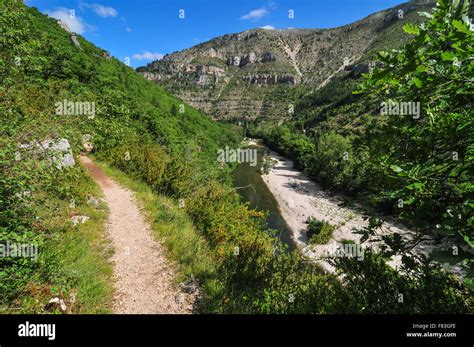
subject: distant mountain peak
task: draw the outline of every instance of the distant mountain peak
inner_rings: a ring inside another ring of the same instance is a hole
[[[325,29],[274,29],[254,28],[238,33],[225,34],[187,49],[167,55],[159,61],[155,61],[137,70],[147,78],[155,81],[190,104],[202,110],[212,117],[218,119],[236,119],[264,117],[282,118],[288,115],[288,105],[292,103],[296,92],[309,91],[323,87],[338,74],[346,72],[352,66],[367,62],[376,50],[397,47],[408,37],[402,30],[403,24],[419,22],[421,19],[417,12],[424,7],[428,10],[432,5],[417,0],[375,13],[355,22],[340,27]]]

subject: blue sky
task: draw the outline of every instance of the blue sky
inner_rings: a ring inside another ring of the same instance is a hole
[[[98,46],[109,51],[112,55],[122,60],[129,56],[131,65],[135,67],[145,65],[152,60],[159,58],[164,54],[187,48],[220,35],[244,31],[253,28],[263,27],[280,29],[295,28],[328,28],[347,24],[362,18],[374,12],[391,7],[407,1],[399,0],[117,0],[113,1],[93,0],[24,0],[28,5],[36,7],[42,12],[66,21],[71,28]],[[289,10],[293,10],[294,18],[289,18]],[[69,15],[74,10],[74,19]]]

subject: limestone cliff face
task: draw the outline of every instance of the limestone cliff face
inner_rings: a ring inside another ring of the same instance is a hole
[[[306,93],[327,84],[335,75],[355,69],[355,75],[366,72],[368,64],[378,50],[395,47],[403,43],[407,37],[401,29],[404,24],[422,21],[417,11],[427,11],[431,5],[419,4],[411,2],[387,10],[376,13],[352,24],[332,29],[298,29],[276,30],[254,29],[240,33],[224,35],[185,50],[171,54],[138,69],[145,77],[158,83],[193,106],[201,109],[214,119],[254,119],[258,117],[271,117],[280,118],[288,116],[288,108],[298,93]]]

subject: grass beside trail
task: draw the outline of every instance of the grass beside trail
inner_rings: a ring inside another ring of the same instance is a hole
[[[108,214],[106,203],[101,203],[96,206],[87,205],[87,196],[101,197],[100,189],[89,177],[84,175],[80,181],[76,182],[78,189],[84,193],[84,200],[73,203],[39,191],[34,197],[42,204],[35,204],[35,212],[38,219],[44,223],[44,228],[51,232],[48,239],[39,249],[39,255],[36,265],[38,270],[33,273],[23,291],[11,306],[4,309],[2,313],[60,313],[59,308],[52,308],[48,311],[44,309],[50,299],[56,297],[63,299],[67,307],[67,313],[85,314],[102,313],[110,312],[111,302],[113,293],[112,266],[109,260],[112,253],[109,241],[106,236],[105,227]],[[84,223],[73,226],[70,219],[74,215],[87,215],[90,219]]]
[[[215,263],[212,252],[209,248],[205,240],[194,228],[192,222],[187,214],[179,208],[178,204],[170,198],[154,193],[150,187],[144,183],[130,178],[124,173],[103,162],[95,161],[106,173],[110,177],[114,179],[123,186],[133,191],[137,199],[146,219],[151,225],[155,238],[165,246],[166,254],[168,259],[175,262],[178,266],[178,275],[175,277],[178,282],[189,280],[192,273],[209,295],[217,290],[216,285],[213,279],[215,271]]]

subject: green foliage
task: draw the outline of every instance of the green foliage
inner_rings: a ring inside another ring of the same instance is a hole
[[[112,290],[109,279],[111,274],[102,238],[103,227],[106,217],[106,211],[93,209],[86,205],[88,195],[97,195],[93,184],[78,166],[66,168],[61,170],[52,165],[48,157],[29,149],[19,149],[16,145],[28,141],[28,135],[21,131],[13,131],[22,122],[11,116],[7,125],[2,120],[2,135],[0,143],[0,242],[3,248],[12,243],[38,248],[38,258],[8,256],[0,256],[0,305],[4,313],[21,313],[42,312],[44,306],[54,295],[64,298],[70,312],[78,313],[107,312],[107,302],[110,298]],[[86,214],[92,218],[85,226],[73,228],[70,221],[71,214]],[[35,135],[47,134],[47,129],[38,126],[35,130]],[[73,199],[75,207],[70,206]],[[71,302],[72,294],[76,298]],[[26,118],[26,122],[32,119]]]
[[[308,240],[308,244],[326,244],[331,238],[334,231],[336,227],[325,221],[321,221],[311,217],[308,220],[308,228],[306,233]]]
[[[353,85],[350,74],[337,78],[324,88],[303,98],[297,108],[298,118],[278,128],[260,124],[253,135],[263,137],[267,143],[295,161],[301,160],[290,149],[299,129],[303,126],[306,131],[306,139],[314,147],[314,156],[304,160],[306,173],[323,186],[354,196],[387,214],[397,214],[403,222],[425,235],[437,237],[451,235],[457,245],[464,241],[472,248],[474,221],[473,184],[473,87],[473,24],[467,16],[468,1],[441,1],[432,14],[424,14],[428,21],[420,25],[406,25],[406,33],[416,36],[400,49],[379,54],[380,66],[371,73],[367,74],[356,95],[349,97],[343,87]],[[399,274],[387,267],[385,255],[373,253],[362,264],[353,259],[338,259],[335,263],[344,273],[353,289],[363,296],[354,300],[364,304],[356,310],[375,312],[436,312],[423,298],[429,298],[442,311],[466,311],[466,292],[448,275],[438,269],[433,263],[414,260],[415,267]],[[381,102],[420,102],[421,114],[419,118],[408,115],[381,115]],[[384,303],[383,295],[389,295],[389,300],[396,300],[396,292],[388,285],[380,290],[376,288],[385,280],[395,288],[412,293],[410,306],[390,306]],[[398,245],[401,252],[405,243],[396,234],[382,240],[393,246]],[[405,288],[414,277],[413,289]],[[342,161],[343,152],[348,153],[348,160]],[[413,255],[409,254],[402,258],[409,262]],[[471,278],[465,278],[465,284],[473,283]],[[366,280],[369,285],[370,293],[365,286]]]
[[[49,159],[52,153],[45,155],[25,147],[48,140],[68,139],[75,155],[82,149],[81,139],[84,134],[90,134],[96,155],[114,162],[119,167],[133,167],[132,171],[161,193],[176,197],[188,194],[194,188],[212,178],[226,183],[229,179],[215,165],[216,150],[225,144],[237,143],[238,138],[228,127],[215,123],[185,104],[185,114],[171,111],[182,103],[114,58],[103,57],[102,51],[79,36],[80,48],[74,46],[68,33],[59,27],[54,19],[47,17],[17,1],[8,0],[0,3],[0,128],[0,244],[10,242],[38,245],[41,257],[36,262],[26,258],[0,257],[0,306],[8,311],[20,308],[26,312],[39,312],[54,294],[67,300],[70,293],[75,291],[80,302],[74,305],[73,312],[104,312],[110,298],[107,256],[98,245],[105,216],[93,218],[96,211],[86,209],[87,196],[94,185],[76,162],[74,167],[58,170]],[[55,103],[65,100],[96,102],[96,116],[92,119],[79,115],[62,116],[55,114]],[[75,236],[69,218],[81,211],[92,218],[85,224],[83,233]],[[123,160],[127,150],[131,155],[131,161]],[[75,201],[76,209],[69,207],[71,199]]]
[[[123,147],[108,153],[107,156],[113,165],[118,167],[132,177],[136,177],[145,182],[156,192],[184,200],[184,209],[201,238],[205,240],[215,266],[212,272],[194,272],[195,277],[206,290],[198,309],[203,312],[224,313],[276,313],[309,312],[322,313],[342,310],[341,303],[336,295],[341,289],[334,276],[322,274],[313,263],[307,264],[298,252],[288,253],[272,235],[271,231],[264,230],[264,215],[240,203],[238,195],[229,187],[214,181],[193,185],[194,176],[179,174],[177,167],[167,168],[171,159],[150,144],[134,146],[130,144],[124,147],[130,149],[130,161],[123,160]],[[175,184],[170,184],[163,173],[167,170],[180,177]],[[155,217],[168,219],[169,212],[160,211]],[[180,245],[175,243],[174,247],[180,247],[180,254],[185,254],[185,249]],[[181,187],[189,187],[184,195]]]
[[[306,168],[312,156],[314,156],[314,145],[303,135],[292,133],[289,128],[283,126],[281,127],[274,127],[268,130],[268,134],[265,138],[271,147],[276,149],[282,153],[294,159],[294,164],[295,168],[302,169]]]
[[[379,58],[385,67],[377,70],[364,81],[359,92],[367,94],[379,102],[419,102],[422,110],[420,117],[389,115],[387,122],[375,129],[380,135],[373,141],[374,159],[378,160],[382,173],[389,178],[383,181],[386,196],[404,201],[400,216],[419,226],[425,226],[427,221],[437,224],[438,232],[449,234],[471,235],[474,225],[473,192],[474,132],[473,104],[474,82],[472,78],[474,74],[474,34],[471,23],[467,16],[468,1],[455,2],[441,1],[426,22],[419,26],[405,26],[405,32],[416,36],[400,50],[379,53]]]
[[[372,313],[383,312],[396,314],[401,313],[430,313],[434,314],[449,313],[472,313],[473,298],[469,290],[461,284],[457,278],[423,255],[418,254],[413,251],[413,247],[423,236],[418,237],[410,243],[404,242],[398,233],[385,235],[377,233],[379,232],[383,222],[371,216],[368,227],[357,231],[362,235],[361,245],[368,241],[368,236],[372,236],[370,243],[377,242],[380,247],[380,252],[376,252],[371,248],[365,246],[363,258],[347,257],[332,257],[329,262],[338,269],[339,273],[344,274],[343,283],[351,298],[352,311],[364,313]],[[386,263],[397,255],[402,263],[395,269]]]
[[[0,258],[0,305],[11,307],[18,305],[30,308],[33,298],[40,298],[33,310],[38,312],[50,295],[66,296],[78,289],[83,305],[78,305],[74,312],[91,312],[91,302],[101,307],[107,299],[108,288],[101,279],[107,278],[102,248],[97,254],[93,245],[98,236],[92,232],[87,241],[71,232],[68,203],[73,197],[82,209],[92,186],[79,166],[58,170],[47,159],[27,151],[20,153],[22,160],[14,160],[20,145],[67,137],[75,154],[81,150],[81,135],[91,134],[96,157],[110,163],[130,176],[146,183],[155,194],[162,194],[173,200],[184,199],[187,216],[211,253],[216,271],[198,271],[198,279],[205,285],[206,293],[199,305],[202,312],[284,313],[390,312],[389,308],[380,304],[384,294],[410,285],[410,278],[387,269],[375,256],[360,264],[336,264],[347,274],[348,285],[341,285],[337,277],[321,273],[319,268],[298,253],[285,250],[265,227],[263,215],[240,203],[237,194],[230,189],[228,171],[219,167],[216,160],[216,150],[239,142],[238,136],[227,126],[213,122],[115,59],[103,57],[101,50],[80,37],[81,50],[71,43],[69,34],[50,19],[16,1],[5,1],[1,4],[0,67],[0,241],[13,240],[44,246],[48,250],[38,262],[15,258]],[[384,159],[388,168],[394,169],[389,186],[402,192],[396,197],[411,194],[423,204],[425,194],[438,203],[433,209],[450,206],[453,216],[462,215],[460,221],[446,217],[443,226],[467,228],[465,216],[472,210],[472,203],[465,204],[470,187],[468,180],[472,128],[465,105],[471,92],[472,61],[466,58],[472,51],[470,31],[466,33],[465,20],[456,15],[445,24],[439,15],[434,17],[444,25],[428,29],[431,35],[441,34],[439,45],[456,42],[436,61],[437,54],[427,55],[441,65],[450,78],[446,81],[430,70],[419,71],[409,63],[410,58],[423,60],[418,51],[399,53],[402,68],[394,71],[413,77],[411,82],[390,84],[394,94],[382,83],[378,90],[388,89],[391,99],[417,89],[432,114],[429,122],[419,129],[395,122],[386,147],[392,149],[401,144],[394,134],[406,128],[405,140],[423,152],[418,159],[414,150],[403,151],[402,156],[393,154]],[[331,186],[359,190],[366,175],[366,148],[346,134],[304,135],[287,126],[268,130],[272,144],[294,159],[295,167],[308,170]],[[447,303],[445,311],[464,311],[462,292],[439,273],[420,267],[422,273],[417,272],[413,291],[407,290],[415,296],[430,291],[435,294],[427,297],[436,304],[430,306],[416,302],[414,312],[430,312]],[[432,159],[420,145],[430,140],[443,144],[442,149],[450,152],[452,144],[462,160],[438,169],[447,178],[443,181],[436,171],[423,171],[421,176],[413,176],[412,171],[423,159],[438,164],[442,155],[436,148]],[[55,115],[54,103],[63,100],[97,102],[96,118]],[[356,279],[359,274],[366,276],[376,298],[371,298]],[[463,62],[460,68],[449,68],[451,52]],[[175,216],[160,210],[156,218],[175,221]],[[423,177],[436,178],[433,188],[423,182]],[[377,291],[377,281],[387,280],[383,290]],[[439,83],[452,84],[445,94]],[[378,180],[383,169],[371,171]],[[428,92],[444,102],[438,105]],[[343,162],[344,151],[349,154],[349,160]],[[371,156],[370,168],[378,165]],[[442,193],[447,186],[452,195]],[[95,262],[102,264],[96,268],[90,265]],[[87,283],[98,284],[92,288]]]
[[[405,26],[406,30],[416,36],[401,49],[378,54],[382,67],[367,75],[357,95],[349,98],[347,94],[353,84],[350,76],[338,78],[313,94],[308,95],[299,102],[297,109],[300,119],[278,128],[261,127],[254,136],[262,136],[267,143],[298,163],[310,176],[326,188],[338,190],[350,195],[366,196],[366,200],[387,213],[399,213],[405,223],[429,230],[436,224],[439,232],[452,235],[460,233],[464,239],[472,239],[474,217],[472,208],[473,146],[472,99],[473,39],[472,24],[467,17],[467,2],[463,1],[455,8],[449,1],[437,6],[433,15],[427,13],[428,20],[419,26],[412,24]],[[410,116],[380,115],[382,102],[420,102],[422,114],[418,120]],[[297,138],[304,135],[296,133],[302,123],[306,129],[305,141],[313,148],[313,155],[300,154],[292,149]],[[348,160],[342,160],[343,153],[348,153]],[[399,201],[403,201],[403,208],[398,208]]]
[[[365,145],[355,146],[350,137],[341,135],[332,129],[322,133],[318,139],[314,140],[303,134],[299,134],[291,131],[288,126],[269,128],[251,135],[263,137],[268,145],[294,161],[294,167],[300,170],[304,170],[310,177],[319,183],[325,188],[344,192],[350,195],[354,195],[366,189],[370,177],[368,173],[371,164],[368,160],[368,151]]]
[[[273,159],[269,156],[265,156],[264,159],[262,167],[263,173],[267,175],[268,174],[269,174],[273,166]]]
[[[334,132],[329,132],[320,137],[316,147],[317,147],[315,158],[309,171],[312,172],[317,173],[318,180],[323,187],[329,188],[336,185],[341,185],[346,176],[350,173],[352,168],[349,161],[352,155],[351,145],[349,140]]]
[[[299,253],[288,255],[285,250],[279,250],[271,231],[265,231],[263,214],[240,204],[238,196],[228,184],[229,180],[228,170],[218,167],[216,157],[217,149],[229,145],[237,145],[238,137],[228,127],[211,121],[199,112],[184,104],[115,59],[102,57],[102,51],[80,37],[81,50],[71,43],[69,35],[50,19],[16,2],[8,2],[9,10],[0,20],[9,22],[9,31],[17,33],[1,38],[1,59],[10,63],[0,65],[4,81],[0,95],[6,99],[1,105],[3,140],[8,151],[0,151],[5,186],[2,190],[2,200],[30,188],[32,174],[46,187],[36,188],[46,200],[58,199],[66,208],[70,198],[78,198],[85,193],[79,183],[86,178],[80,167],[59,171],[41,164],[38,158],[32,158],[32,167],[24,167],[12,161],[17,144],[61,136],[69,139],[75,154],[81,149],[81,135],[91,134],[94,155],[120,169],[128,175],[146,183],[154,194],[161,194],[173,199],[185,199],[185,211],[198,234],[195,240],[205,240],[215,270],[179,259],[187,270],[191,269],[206,290],[199,307],[202,312],[330,312],[336,309],[337,296],[332,295],[341,288],[333,276],[309,272],[307,276],[300,276],[299,271],[304,261]],[[37,268],[25,265],[2,264],[2,276],[21,275],[21,279],[12,286],[2,287],[2,294],[9,294],[2,303],[8,305],[19,298],[31,296],[21,291],[31,282],[31,274],[41,274],[41,284],[47,288],[54,286],[53,277],[61,282],[61,293],[76,289],[87,290],[77,276],[88,271],[88,265],[78,261],[72,277],[63,259],[74,259],[75,251],[67,258],[60,252],[62,241],[69,239],[76,245],[76,239],[68,234],[68,228],[61,224],[59,230],[44,227],[44,232],[59,241],[48,244],[48,263]],[[35,238],[42,242],[48,238],[30,227],[37,223],[36,214],[24,209],[6,206],[2,221],[9,233],[5,238]],[[54,114],[54,102],[63,100],[96,101],[96,115],[93,119],[77,116],[62,117]],[[168,245],[189,259],[175,235],[167,235]],[[154,218],[175,223],[173,215],[163,209],[154,212]],[[54,208],[46,204],[43,208],[42,220],[49,221]],[[13,64],[18,53],[27,64]],[[8,19],[22,15],[21,21]],[[287,299],[290,294],[296,297],[294,302]],[[16,173],[6,170],[11,165]],[[21,30],[27,23],[29,30]],[[87,254],[92,250],[80,249]],[[14,230],[10,224],[18,223]],[[19,40],[12,39],[22,34]]]
[[[178,281],[188,281],[192,275],[200,281],[201,286],[205,287],[212,286],[215,274],[215,267],[214,254],[208,246],[206,239],[195,229],[193,224],[185,210],[179,207],[174,200],[165,196],[154,193],[151,185],[137,180],[131,179],[130,176],[102,162],[97,162],[107,174],[115,179],[121,184],[134,191],[137,198],[143,203],[144,211],[158,238],[163,243],[168,258],[179,264],[180,275]]]
[[[351,312],[368,313],[377,313],[381,312],[395,314],[429,313],[434,314],[451,313],[465,313],[472,312],[472,297],[467,289],[462,286],[457,279],[442,270],[436,265],[427,261],[416,263],[416,271],[410,271],[405,267],[395,270],[386,264],[387,259],[367,248],[364,253],[364,258],[360,261],[352,257],[344,257],[334,258],[333,263],[344,276],[344,285],[350,298],[349,303],[354,306],[348,308]]]

